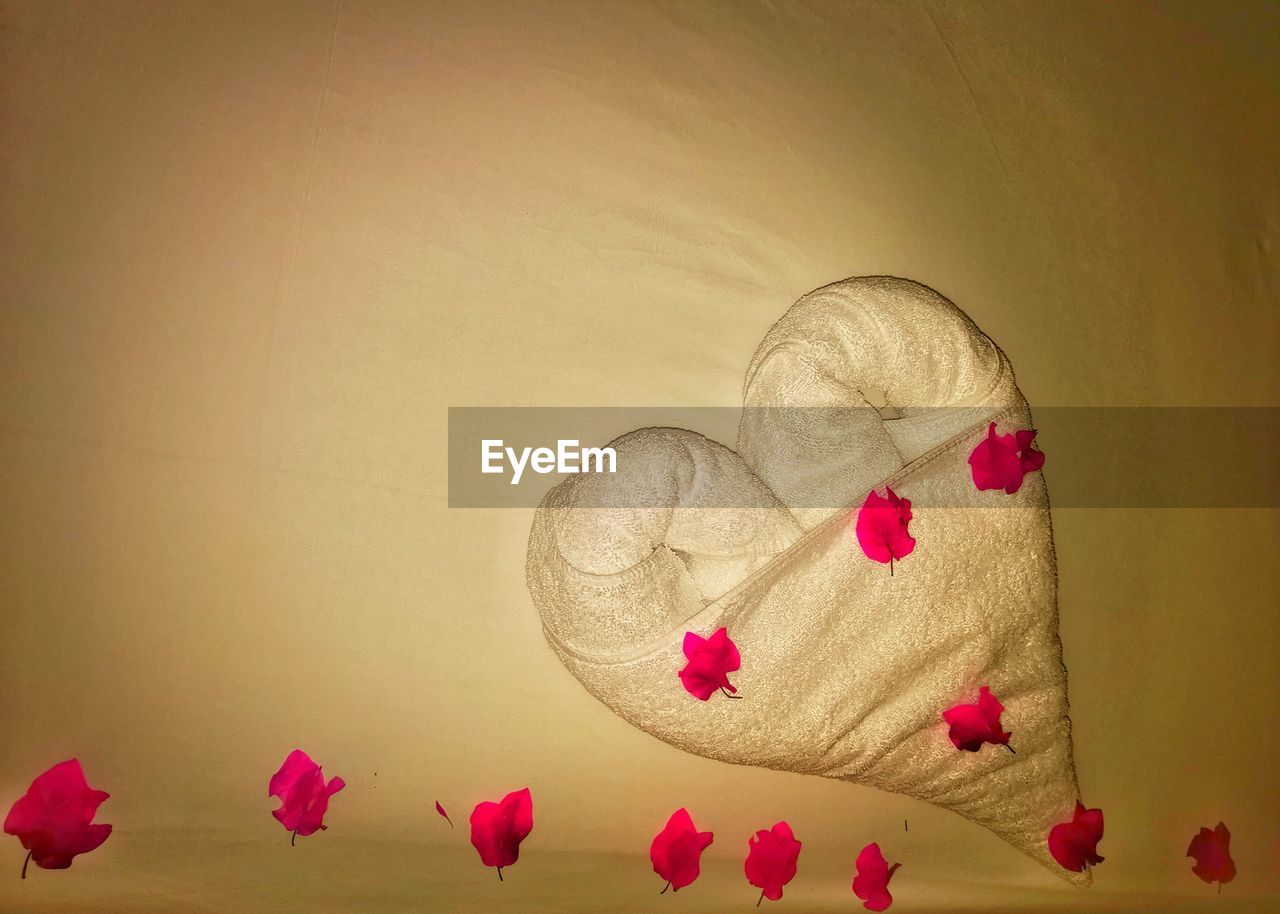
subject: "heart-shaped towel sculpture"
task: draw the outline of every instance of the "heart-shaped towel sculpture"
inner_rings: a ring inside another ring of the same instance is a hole
[[[616,440],[617,474],[573,476],[550,491],[536,514],[529,545],[527,579],[548,640],[568,669],[591,693],[626,720],[680,749],[724,761],[843,779],[923,799],[980,823],[1074,884],[1088,885],[1090,872],[1071,873],[1054,861],[1046,842],[1052,826],[1070,819],[1078,798],[1056,608],[1055,563],[1047,493],[1040,473],[1030,473],[1016,492],[977,489],[968,459],[995,422],[999,435],[1033,427],[1006,356],[951,302],[921,284],[889,277],[862,277],[831,284],[801,298],[768,333],[748,368],[737,451],[682,429],[641,429]],[[888,488],[913,503],[915,548],[891,566],[869,559],[855,538],[855,519],[869,492]],[[724,626],[742,655],[733,680],[743,700],[697,700],[679,680],[686,631],[706,637]],[[1002,725],[1014,733],[1015,754],[990,744],[977,752],[961,751],[950,741],[943,711],[975,700],[985,685],[1006,705]]]

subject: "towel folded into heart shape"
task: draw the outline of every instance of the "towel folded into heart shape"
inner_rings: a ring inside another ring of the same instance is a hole
[[[1016,493],[977,490],[967,460],[994,421],[1000,433],[1032,426],[1007,358],[953,303],[919,283],[888,277],[856,277],[824,287],[801,298],[767,334],[748,368],[736,451],[683,429],[641,429],[616,440],[617,474],[573,476],[550,491],[534,517],[526,576],[548,640],[570,672],[598,699],[631,723],[683,750],[724,761],[844,779],[929,801],[978,822],[1074,884],[1088,884],[1091,874],[1070,872],[1054,861],[1045,842],[1052,826],[1069,818],[1078,798],[1056,607],[1056,570],[1047,493],[1040,473],[1028,475]],[[855,517],[867,494],[887,487],[913,502],[915,549],[890,569],[864,555],[854,535]],[[678,679],[686,631],[705,635],[725,626],[742,655],[734,681],[745,700],[696,700]],[[1000,698],[1018,750],[961,751],[949,740],[943,710],[975,699],[985,684]]]

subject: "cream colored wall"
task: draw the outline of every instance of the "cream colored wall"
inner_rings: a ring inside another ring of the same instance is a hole
[[[1032,405],[1278,405],[1280,180],[1271,157],[1280,145],[1275,7],[1147,4],[344,3],[16,3],[3,11],[0,386],[0,798],[16,797],[39,770],[74,753],[112,797],[101,814],[123,831],[198,823],[269,834],[265,779],[297,744],[351,785],[334,803],[326,839],[357,831],[436,841],[429,804],[440,798],[461,819],[477,799],[531,784],[542,846],[641,852],[670,808],[686,803],[725,836],[711,852],[738,855],[738,834],[787,816],[814,855],[837,858],[910,816],[915,853],[939,876],[1050,879],[979,828],[907,800],[803,777],[734,768],[683,755],[625,725],[584,693],[545,647],[522,578],[529,512],[446,509],[446,407],[483,405],[734,405],[755,343],[798,294],[853,273],[915,277],[949,295],[1007,350]],[[1274,511],[1057,511],[1065,645],[1083,792],[1107,812],[1107,884],[1195,890],[1181,855],[1193,830],[1224,818],[1233,828],[1242,894],[1280,889],[1278,530]]]

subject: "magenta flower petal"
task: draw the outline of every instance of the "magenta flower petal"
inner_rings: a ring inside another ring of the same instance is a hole
[[[860,546],[867,557],[877,562],[888,563],[909,555],[914,549],[917,540],[909,534],[909,524],[913,517],[910,500],[901,498],[890,488],[886,487],[886,496],[882,497],[873,490],[868,495],[857,514],[855,533]]]
[[[688,662],[677,674],[686,690],[700,700],[705,701],[721,689],[734,694],[737,690],[729,681],[728,674],[739,669],[741,665],[741,658],[737,647],[727,634],[727,630],[722,627],[705,639],[693,632],[687,632],[683,641],[683,650]]]
[[[1037,432],[1031,429],[1019,430],[1014,434],[997,435],[995,422],[989,424],[987,438],[974,448],[968,459],[974,483],[979,490],[1003,489],[1007,494],[1015,494],[1021,487],[1025,476],[1042,468],[1045,461],[1045,454],[1032,446]]]
[[[269,782],[269,795],[280,799],[282,805],[271,813],[286,830],[305,837],[326,828],[322,820],[327,812],[330,797],[345,787],[343,779],[336,776],[326,784],[321,768],[303,750],[293,750]]]
[[[471,842],[479,854],[484,865],[501,868],[515,864],[518,860],[520,844],[533,829],[532,803],[530,789],[526,788],[508,794],[499,802],[482,802],[475,807],[470,817],[471,833]]]
[[[13,804],[4,822],[4,832],[18,837],[38,867],[49,869],[64,869],[70,866],[74,856],[96,850],[112,833],[112,825],[91,823],[98,808],[109,797],[109,793],[89,788],[78,759],[71,759],[53,766],[34,780],[25,795]]]
[[[1236,874],[1236,868],[1230,853],[1230,833],[1224,823],[1220,822],[1214,829],[1202,828],[1190,843],[1186,856],[1194,858],[1196,862],[1191,871],[1206,883],[1218,882],[1220,886],[1233,880]]]
[[[802,845],[794,836],[789,824],[784,821],[776,824],[769,830],[760,830],[749,840],[749,853],[744,865],[745,874],[750,884],[761,889],[763,897],[777,901],[783,896],[783,887],[793,879],[797,871],[798,858]]]
[[[852,888],[857,897],[863,901],[866,909],[875,912],[883,912],[892,905],[893,899],[888,889],[889,881],[900,865],[896,863],[890,868],[877,843],[872,843],[865,846],[860,852],[856,860],[857,873],[852,884]]]
[[[700,858],[703,851],[713,843],[713,832],[698,832],[687,810],[680,807],[669,819],[663,830],[653,839],[650,849],[650,856],[654,871],[671,885],[672,889],[677,891],[695,881],[700,873]]]
[[[949,738],[959,750],[977,752],[985,742],[1008,746],[1011,733],[1002,730],[1000,718],[1005,708],[986,686],[982,686],[977,703],[957,705],[943,712],[943,718],[950,725]]]
[[[1104,858],[1097,853],[1097,846],[1103,835],[1104,823],[1102,809],[1087,809],[1078,801],[1071,821],[1053,826],[1048,837],[1048,845],[1052,856],[1065,869],[1079,873],[1088,867],[1103,862]]]

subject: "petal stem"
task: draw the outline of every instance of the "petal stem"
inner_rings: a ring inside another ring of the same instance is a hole
[[[1013,747],[1007,743],[1003,744],[1007,750],[1008,749],[1010,753],[1017,754]]]
[[[291,847],[296,846],[296,841],[297,831],[296,829],[292,831],[291,840]]]
[[[766,894],[763,889],[758,900],[756,907],[759,907],[763,900]]]
[[[665,894],[667,890],[671,888],[671,883],[672,882],[668,881],[665,887],[660,891],[659,895]]]
[[[500,882],[504,881],[502,874],[502,867],[500,866],[496,868],[497,870],[497,874],[499,878]]]
[[[739,699],[743,697],[740,695],[732,694],[727,691],[724,687],[720,687],[719,691],[727,698],[732,699]]]
[[[24,861],[21,873],[21,879],[25,880],[26,876],[28,863],[30,862],[33,852],[29,851]]]

